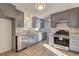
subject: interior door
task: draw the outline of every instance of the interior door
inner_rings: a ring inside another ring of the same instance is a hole
[[[9,19],[0,18],[0,53],[5,52],[12,49],[12,32],[11,29],[12,31],[11,26],[11,20]]]

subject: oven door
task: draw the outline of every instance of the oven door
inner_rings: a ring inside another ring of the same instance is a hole
[[[63,38],[59,39],[59,37],[54,37],[54,44],[56,44],[64,46],[69,47],[69,39]]]

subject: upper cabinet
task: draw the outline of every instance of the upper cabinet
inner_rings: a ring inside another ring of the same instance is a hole
[[[5,18],[11,18],[15,19],[16,25],[16,27],[24,27],[24,13],[21,11],[15,9],[17,8],[13,5],[9,3],[0,3],[0,17]]]
[[[68,22],[65,20],[69,20],[68,23],[69,23],[69,27],[74,28],[79,27],[79,16],[78,18],[79,12],[79,8],[77,7],[78,8],[74,8],[67,10],[57,13],[51,15],[51,25],[53,28],[56,27],[57,22],[63,21],[66,22],[64,21]]]
[[[38,28],[43,29],[45,26],[45,20],[37,18],[38,17],[32,17],[32,27],[34,28]]]
[[[79,27],[79,8],[75,8],[68,10],[70,11],[70,15],[69,18],[70,16],[69,23],[69,27],[76,28],[74,27]]]
[[[36,17],[32,17],[32,28],[40,28],[40,19]]]
[[[0,3],[0,17],[11,18],[15,18],[15,11],[16,7],[15,6],[8,3]]]
[[[16,24],[16,27],[24,27],[24,13],[23,12],[16,9],[16,22],[15,20]]]
[[[40,20],[40,27],[41,29],[45,28],[45,20],[41,19]]]
[[[51,17],[51,28],[56,28],[56,24],[55,19],[56,21],[56,15],[54,13]]]
[[[53,14],[52,15],[51,17],[53,18],[54,17],[56,22],[65,20],[69,20],[69,11],[64,11],[62,12],[61,12]]]

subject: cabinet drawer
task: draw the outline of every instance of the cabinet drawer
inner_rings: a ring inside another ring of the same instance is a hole
[[[79,47],[79,44],[75,43],[71,42],[73,43],[70,42],[70,46],[72,46]]]
[[[78,44],[79,46],[79,41],[75,40],[70,40],[70,43],[73,44]]]
[[[76,46],[70,46],[70,50],[74,51],[79,52],[79,45],[78,47]]]

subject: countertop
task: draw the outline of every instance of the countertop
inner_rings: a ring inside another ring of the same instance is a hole
[[[35,31],[28,31],[24,30],[26,31],[17,32],[16,35],[17,36],[26,36],[31,35],[35,35],[39,32]]]

